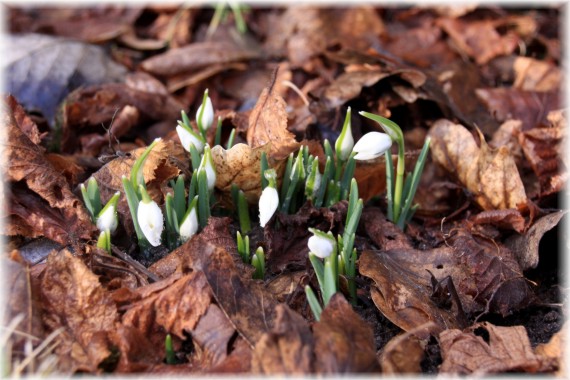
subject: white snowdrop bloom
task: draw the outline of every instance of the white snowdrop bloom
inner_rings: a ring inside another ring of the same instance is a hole
[[[214,120],[214,111],[213,106],[211,100],[209,96],[206,97],[204,112],[201,119],[199,119],[203,108],[204,104],[201,104],[196,113],[196,121],[198,125],[201,125],[204,131],[208,130],[211,126]]]
[[[335,248],[336,242],[333,237],[321,232],[322,233],[315,233],[313,229],[310,230],[315,234],[308,239],[308,246],[311,253],[322,259],[330,256],[333,252]]]
[[[216,182],[216,178],[217,178],[215,169],[211,152],[209,145],[206,144],[204,150],[204,154],[201,161],[199,169],[205,168],[207,179],[208,184],[208,188],[211,192],[213,190]]]
[[[116,206],[121,192],[116,192],[101,211],[97,217],[96,224],[100,231],[108,231],[112,233],[115,231],[118,225],[118,221],[117,210]]]
[[[198,135],[179,125],[176,128],[177,133],[184,149],[189,152],[191,142],[195,146],[198,153],[202,153],[204,147],[204,143],[202,139]]]
[[[157,203],[152,200],[145,202],[144,198],[139,203],[137,211],[137,219],[141,230],[146,238],[152,246],[159,246],[161,243],[161,235],[164,227],[163,220],[163,215],[161,210]]]
[[[259,216],[260,226],[264,227],[271,218],[275,212],[278,206],[279,202],[279,198],[277,190],[271,186],[267,186],[263,191],[259,200]]]
[[[192,208],[191,206],[190,212],[186,216],[182,222],[180,226],[180,236],[182,241],[186,241],[192,237],[197,231],[199,227],[196,207],[196,203],[195,202]]]
[[[392,144],[392,140],[389,135],[379,132],[370,132],[361,137],[361,138],[354,146],[353,151],[357,153],[355,157],[353,157],[357,160],[371,160],[376,158],[380,156],[390,148]]]

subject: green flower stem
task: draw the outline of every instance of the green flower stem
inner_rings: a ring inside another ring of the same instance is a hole
[[[166,363],[170,365],[176,364],[176,360],[175,353],[173,347],[172,339],[170,334],[167,334],[165,340],[165,347]]]
[[[253,278],[263,280],[265,276],[265,256],[264,251],[262,247],[258,247],[253,257],[252,258],[252,264],[255,268],[256,269],[254,275],[253,273]]]
[[[401,141],[396,141],[398,145],[398,159],[396,173],[396,179],[394,193],[394,217],[393,221],[397,221],[400,215],[401,211],[401,207],[404,178],[405,167],[404,148],[404,144],[403,140]]]
[[[191,161],[193,170],[195,170],[199,168],[201,161],[201,156],[194,144],[190,143],[189,149],[191,157]]]
[[[240,228],[242,233],[247,234],[251,229],[251,222],[249,212],[248,204],[243,191],[239,189],[237,196],[237,201],[238,215],[240,224]]]
[[[313,291],[308,284],[305,287],[305,291],[307,299],[307,300],[312,311],[316,321],[320,321],[320,319],[322,312],[322,308],[318,300]]]
[[[176,211],[174,205],[174,200],[171,194],[167,194],[165,199],[166,221],[166,230],[167,244],[169,249],[172,250],[178,246],[179,236],[179,223]]]
[[[320,289],[324,289],[324,267],[323,263],[316,255],[309,253],[309,258],[312,265],[318,281]]]
[[[327,156],[325,167],[323,174],[321,178],[321,183],[316,196],[314,204],[316,208],[322,207],[328,185],[329,180],[332,178],[333,172],[333,167],[332,158]]]
[[[141,252],[146,252],[150,248],[150,244],[144,235],[139,225],[137,217],[137,210],[140,199],[133,187],[131,181],[124,176],[123,175],[122,180],[124,189],[132,219],[135,230],[136,236],[137,234],[138,244]]]
[[[106,230],[101,232],[97,242],[97,247],[101,249],[106,251],[110,256],[111,254],[111,234],[109,230]]]
[[[351,153],[345,165],[340,188],[340,199],[343,200],[348,199],[348,196],[351,185],[351,182],[354,176],[355,169],[356,165],[356,161],[354,157],[357,153]]]
[[[150,152],[154,147],[162,139],[158,138],[154,140],[136,160],[131,170],[131,174],[130,178],[132,185],[133,189],[138,193],[138,186],[141,185],[146,188],[146,185],[144,180],[143,171],[144,162],[146,161]]]
[[[207,181],[207,177],[206,170],[203,168],[198,171],[198,194],[199,198],[198,207],[198,216],[200,228],[204,228],[207,224],[208,220],[210,216],[210,196]]]
[[[336,283],[338,279],[337,275],[335,279],[335,275],[332,260],[325,260],[324,267],[324,279],[323,298],[323,302],[324,306],[328,305],[330,299],[335,292],[336,294]]]
[[[229,136],[226,146],[226,150],[228,150],[232,148],[234,142],[236,131],[235,127],[234,129],[233,127],[232,129]]]
[[[264,190],[267,185],[269,184],[269,180],[264,175],[265,171],[269,169],[269,165],[266,152],[262,152],[260,162],[261,183],[262,189],[260,190]]]
[[[391,152],[389,150],[385,152],[386,170],[386,189],[387,211],[387,216],[388,220],[392,221],[394,220],[393,213],[394,208],[393,203],[394,205],[393,198],[393,180],[394,172],[392,156]]]
[[[215,137],[214,146],[221,145],[221,140],[222,124],[222,120],[220,116],[218,116],[216,129],[216,133]]]
[[[173,188],[174,192],[173,202],[174,210],[176,211],[177,221],[181,221],[184,216],[186,209],[186,199],[184,181],[184,175],[180,175],[177,179]]]

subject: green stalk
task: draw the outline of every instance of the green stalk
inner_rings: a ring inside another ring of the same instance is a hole
[[[324,289],[324,280],[325,282],[324,275],[324,267],[323,263],[316,255],[309,253],[309,258],[312,265],[318,281],[319,285],[321,289]]]
[[[343,174],[341,182],[340,191],[341,192],[340,199],[343,200],[347,199],[351,182],[352,178],[353,180],[356,164],[356,160],[354,159],[355,153],[351,153],[345,165]]]
[[[200,226],[203,229],[207,224],[208,220],[210,216],[210,196],[208,187],[207,182],[207,177],[206,170],[203,168],[198,171],[198,194],[199,198],[198,207],[198,218]]]
[[[267,158],[266,152],[262,152],[260,161],[260,165],[261,181],[262,190],[264,190],[267,185],[269,184],[269,180],[264,176],[265,171],[269,169],[269,166]]]
[[[189,149],[191,157],[192,169],[195,170],[199,168],[201,161],[201,156],[197,149],[193,143],[190,143]]]
[[[170,365],[176,364],[176,359],[173,347],[171,335],[167,333],[165,340],[165,345],[166,363]]]
[[[392,155],[389,150],[385,152],[386,170],[386,189],[387,211],[387,216],[388,220],[394,222],[393,212],[394,208],[393,203],[393,180],[394,170],[393,166]]]
[[[286,196],[289,186],[291,180],[290,176],[293,168],[293,153],[291,153],[288,158],[284,174],[283,174],[281,187],[279,197],[280,200],[284,200]]]
[[[133,189],[138,193],[138,186],[141,185],[146,189],[146,185],[144,180],[143,171],[144,163],[148,157],[151,151],[154,147],[154,146],[162,139],[158,138],[154,140],[136,160],[131,170],[131,174],[130,178],[132,185]]]
[[[122,180],[126,198],[132,218],[133,223],[137,237],[140,250],[144,253],[150,248],[150,244],[144,235],[144,234],[140,228],[137,217],[137,212],[138,206],[140,199],[138,195],[135,191],[132,185],[132,182],[128,180],[124,175]]]
[[[337,279],[335,279],[334,272],[333,263],[329,260],[325,260],[324,267],[324,285],[323,290],[323,302],[324,306],[328,305],[330,299],[335,292],[336,294],[336,283]]]
[[[251,222],[249,212],[248,204],[243,191],[239,189],[237,196],[238,201],[237,204],[239,220],[241,232],[245,234],[251,230]]]
[[[218,116],[215,139],[214,146],[220,145],[221,144],[222,120],[220,116]]]
[[[228,150],[232,148],[234,142],[236,130],[237,129],[233,128],[232,129],[229,136],[226,146],[226,150]]]
[[[333,177],[333,165],[331,157],[327,157],[325,168],[323,174],[321,178],[321,184],[316,197],[314,205],[317,208],[321,207],[323,203],[328,185],[329,180]]]
[[[322,308],[318,301],[318,300],[313,291],[308,284],[305,287],[305,291],[307,299],[307,300],[312,311],[316,321],[320,321],[320,319],[322,312]]]
[[[186,205],[184,181],[184,175],[179,175],[173,189],[174,194],[173,203],[174,210],[176,211],[177,220],[181,221],[184,216],[186,209]]]

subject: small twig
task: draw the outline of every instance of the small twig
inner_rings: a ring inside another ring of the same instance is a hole
[[[117,248],[113,246],[112,249],[113,254],[114,254],[142,273],[146,275],[150,282],[157,282],[161,279],[146,268],[141,264],[125,253]]]

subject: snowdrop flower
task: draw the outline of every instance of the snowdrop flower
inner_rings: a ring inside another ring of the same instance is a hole
[[[279,204],[279,196],[277,191],[275,187],[275,182],[276,174],[274,169],[269,169],[265,171],[264,176],[268,179],[269,183],[262,192],[261,196],[259,200],[259,216],[260,226],[264,227],[271,218],[275,212]]]
[[[179,124],[176,128],[177,133],[183,147],[186,151],[190,152],[190,144],[193,144],[198,152],[198,153],[202,153],[204,146],[204,142],[200,136],[196,132],[191,131],[190,127],[186,128],[186,127]]]
[[[216,182],[216,173],[212,157],[210,148],[207,143],[204,149],[204,153],[198,170],[203,168],[206,172],[208,185],[208,189],[211,191],[213,190]]]
[[[308,241],[308,246],[311,253],[320,258],[323,259],[330,256],[332,254],[336,254],[336,241],[331,233],[328,234],[321,231],[313,228],[309,228],[309,231],[314,234]]]
[[[141,230],[148,241],[152,246],[156,247],[161,244],[161,235],[164,227],[163,220],[163,215],[159,206],[149,196],[145,188],[141,185],[138,185],[142,196],[142,200],[139,203],[137,210],[137,219]]]
[[[214,120],[214,111],[212,103],[210,98],[208,95],[208,91],[206,88],[204,95],[203,101],[196,113],[196,122],[198,125],[200,130],[204,132],[210,128]]]
[[[199,224],[198,223],[197,210],[197,206],[198,196],[195,196],[189,207],[187,212],[182,221],[179,231],[180,237],[182,241],[186,241],[190,238],[197,232]]]
[[[353,151],[357,153],[354,158],[357,160],[371,160],[376,158],[380,156],[390,148],[392,144],[392,140],[388,134],[377,132],[370,132],[361,137],[361,138],[354,146]]]
[[[121,192],[116,192],[100,212],[97,217],[96,224],[100,231],[109,231],[111,234],[115,231],[118,225],[117,207],[116,206]]]
[[[346,116],[342,131],[335,144],[335,148],[336,154],[342,161],[346,161],[349,157],[353,149],[354,145],[354,140],[351,129],[351,109],[349,106]]]

